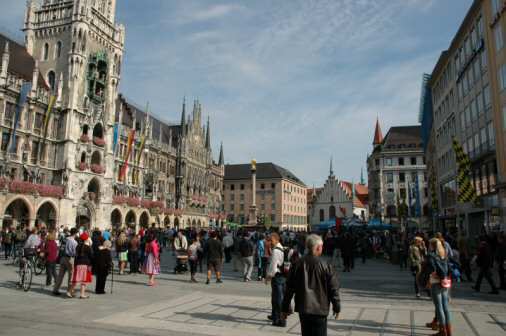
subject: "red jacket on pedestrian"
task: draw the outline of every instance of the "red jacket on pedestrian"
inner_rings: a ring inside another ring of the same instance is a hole
[[[55,240],[47,240],[45,246],[46,261],[49,262],[56,262],[58,257],[58,247]]]

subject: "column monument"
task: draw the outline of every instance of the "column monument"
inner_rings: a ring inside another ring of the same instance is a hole
[[[251,188],[252,194],[252,203],[249,210],[249,218],[248,225],[251,226],[256,226],[257,224],[256,200],[256,160],[253,159],[251,162],[251,166],[252,184]]]

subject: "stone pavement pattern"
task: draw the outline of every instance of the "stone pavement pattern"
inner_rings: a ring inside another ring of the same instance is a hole
[[[178,336],[195,335],[239,335],[243,336],[300,335],[300,327],[296,316],[291,316],[288,321],[288,327],[283,329],[270,326],[265,316],[270,312],[270,288],[258,282],[243,283],[235,273],[226,264],[224,284],[203,285],[204,275],[199,275],[200,284],[189,284],[187,275],[171,275],[172,261],[169,253],[164,253],[165,272],[159,277],[158,286],[151,288],[146,286],[146,277],[142,275],[115,276],[114,295],[93,296],[88,300],[67,299],[52,297],[48,289],[40,287],[44,277],[37,277],[32,291],[25,293],[16,289],[14,268],[0,264],[0,335],[53,335],[57,334],[76,335],[174,335]],[[338,321],[329,320],[329,335],[430,335],[434,333],[422,326],[433,317],[433,306],[428,298],[418,300],[413,297],[412,278],[408,272],[400,272],[397,267],[374,261],[363,266],[359,264],[354,272],[341,274],[343,310]],[[452,307],[455,335],[484,336],[506,335],[506,297],[504,293],[499,296],[472,293],[468,284],[460,284],[453,291]]]

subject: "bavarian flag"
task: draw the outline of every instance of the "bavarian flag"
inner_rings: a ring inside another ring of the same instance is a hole
[[[455,152],[457,167],[457,174],[458,194],[457,198],[458,202],[463,203],[469,202],[476,203],[476,191],[471,180],[470,175],[470,170],[471,166],[469,158],[458,141],[454,136],[453,141],[453,148]]]

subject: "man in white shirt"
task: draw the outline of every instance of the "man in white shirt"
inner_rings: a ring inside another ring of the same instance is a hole
[[[188,243],[186,238],[182,231],[179,231],[177,236],[174,241],[174,247],[176,251],[184,250],[185,252],[188,248]]]
[[[282,319],[281,315],[282,311],[283,296],[285,291],[286,279],[282,271],[284,260],[284,252],[283,247],[280,242],[280,238],[279,234],[274,232],[271,235],[272,252],[269,265],[266,274],[265,283],[271,282],[271,287],[272,291],[271,294],[272,314],[268,318],[272,320],[272,326],[286,327],[286,320]]]
[[[24,248],[27,249],[36,249],[41,245],[41,241],[40,237],[37,233],[37,229],[35,228],[33,228],[30,235],[26,241],[24,245]]]

